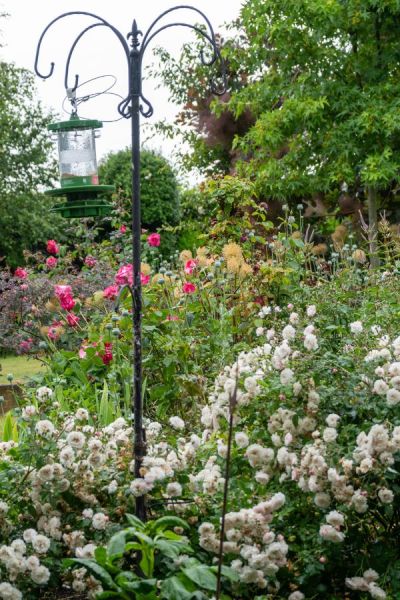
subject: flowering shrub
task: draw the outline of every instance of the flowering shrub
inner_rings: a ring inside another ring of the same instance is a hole
[[[0,559],[3,583],[36,597],[42,585],[56,586],[61,580],[92,597],[102,585],[90,570],[62,570],[61,557],[93,558],[96,548],[124,524],[124,514],[134,511],[135,497],[148,494],[148,509],[152,515],[181,515],[190,526],[187,535],[200,563],[210,565],[218,552],[222,496],[225,473],[229,411],[234,406],[234,436],[228,504],[223,541],[224,563],[237,574],[236,580],[223,578],[223,587],[226,597],[271,598],[345,597],[349,593],[363,593],[372,598],[395,598],[400,589],[397,551],[399,491],[400,424],[397,407],[400,402],[400,353],[399,320],[386,302],[378,314],[371,307],[369,295],[361,296],[358,308],[349,310],[339,296],[334,315],[328,310],[333,286],[314,291],[317,301],[307,306],[261,307],[254,321],[254,346],[242,351],[216,378],[201,412],[200,423],[172,415],[166,424],[147,420],[147,451],[140,479],[132,475],[132,427],[121,417],[102,426],[98,423],[101,413],[93,414],[81,405],[72,414],[59,390],[41,387],[23,408],[19,420],[19,441],[0,444],[2,472],[5,484],[1,489],[2,525]],[[380,284],[396,296],[395,279],[389,277]],[[215,596],[215,589],[207,588],[206,597]]]

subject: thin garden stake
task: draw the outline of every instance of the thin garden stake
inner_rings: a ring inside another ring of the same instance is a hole
[[[236,380],[235,387],[232,395],[230,395],[229,402],[229,423],[228,438],[227,453],[225,469],[225,475],[224,488],[222,512],[218,559],[217,585],[216,596],[216,600],[219,600],[221,592],[222,562],[223,564],[223,546],[225,530],[225,517],[227,510],[227,506],[229,487],[231,452],[233,429],[233,420],[234,412],[237,402],[238,369],[238,365],[237,364]]]

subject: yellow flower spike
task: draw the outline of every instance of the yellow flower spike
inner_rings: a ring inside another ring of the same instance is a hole
[[[244,262],[243,262],[240,267],[239,274],[241,278],[245,278],[245,277],[253,272],[253,271],[252,267],[248,264]]]
[[[227,259],[226,266],[228,272],[237,274],[240,270],[242,262],[242,260],[237,257],[233,256],[232,256]]]
[[[367,258],[365,252],[361,249],[357,249],[352,253],[352,257],[354,261],[358,263],[363,264],[366,262]]]
[[[234,243],[229,243],[224,246],[223,249],[222,253],[224,257],[227,261],[231,258],[242,259],[242,250],[240,246],[238,244]]]
[[[141,263],[141,273],[146,276],[151,274],[151,268],[149,264],[145,263]]]
[[[104,302],[104,298],[103,291],[101,290],[99,290],[93,293],[92,301],[93,305],[98,306],[102,305]]]

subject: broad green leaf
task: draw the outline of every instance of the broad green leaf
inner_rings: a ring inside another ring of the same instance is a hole
[[[209,566],[205,565],[199,565],[182,569],[182,572],[192,581],[201,587],[208,590],[215,591],[217,586],[217,579],[215,574],[211,570]]]
[[[240,578],[237,572],[233,569],[224,565],[222,565],[221,571],[223,576],[230,580],[231,581],[235,582],[239,581]],[[213,566],[209,569],[216,574],[218,573],[218,566]]]
[[[171,516],[165,516],[151,523],[151,530],[162,531],[166,529],[177,527],[181,527],[185,529],[190,528],[187,522],[177,517]]]
[[[177,576],[173,576],[163,581],[161,588],[161,598],[168,600],[190,600],[192,597],[192,592],[187,590],[186,586],[184,584]]]
[[[80,559],[77,558],[73,559],[65,559],[62,566],[69,567],[76,565],[83,566],[96,577],[96,579],[100,580],[104,587],[113,590],[118,590],[117,586],[108,572],[101,566],[94,561],[90,559]]]
[[[132,527],[135,527],[140,530],[144,530],[145,526],[145,525],[139,518],[134,515],[130,514],[127,514],[126,517],[129,523]]]
[[[107,548],[107,552],[108,556],[111,561],[115,559],[123,556],[125,550],[126,538],[126,534],[124,530],[122,530],[113,535],[109,541]]]

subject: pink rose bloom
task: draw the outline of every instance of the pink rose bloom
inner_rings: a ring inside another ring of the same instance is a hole
[[[166,321],[178,321],[179,319],[180,318],[176,315],[167,315],[166,319],[168,320]]]
[[[76,315],[70,312],[71,313],[68,313],[66,318],[69,326],[71,327],[75,327],[78,325],[80,318]]]
[[[118,271],[115,277],[115,283],[119,285],[125,285],[127,284],[132,285],[133,283],[133,268],[132,264],[127,264],[129,265],[123,265]]]
[[[147,242],[149,246],[156,247],[160,246],[160,234],[156,233],[151,233],[147,238]]]
[[[127,226],[124,224],[120,226],[119,231],[120,233],[124,234],[127,230]]]
[[[103,290],[103,297],[111,300],[115,300],[118,294],[118,286],[116,285],[112,285],[107,287]]]
[[[50,326],[47,334],[49,338],[50,339],[54,341],[58,339],[60,336],[60,332],[58,328],[63,324],[59,321],[54,321]]]
[[[21,284],[20,287],[21,290],[26,291],[28,288],[29,287],[28,284],[24,283],[26,284]]]
[[[85,262],[84,260],[85,265],[91,268],[95,266],[97,262],[96,258],[90,255],[88,255],[87,257],[86,255]]]
[[[142,273],[140,274],[141,280],[141,284],[143,285],[147,285],[149,283],[150,279],[150,275],[145,275]]]
[[[20,342],[19,347],[22,352],[28,352],[31,350],[33,342],[33,339],[31,338],[26,339],[28,340],[24,340]]]
[[[196,290],[196,285],[193,283],[189,282],[185,282],[183,285],[182,289],[185,294],[191,294],[195,292]]]
[[[184,268],[185,273],[189,274],[190,275],[192,274],[198,263],[197,260],[193,259],[190,259],[186,261]]]
[[[22,279],[26,279],[28,275],[28,272],[24,269],[21,267],[19,267],[15,270],[14,275],[16,277]]]
[[[67,295],[59,298],[61,307],[62,308],[67,311],[71,311],[74,307],[75,305],[75,301],[72,296]]]
[[[111,362],[113,358],[112,349],[112,343],[108,342],[104,343],[105,349],[103,356],[102,354],[101,356],[103,363],[103,364],[107,365]]]
[[[52,254],[57,255],[59,252],[59,247],[56,242],[55,240],[48,240],[47,242],[46,249],[49,254]]]
[[[82,347],[81,347],[78,352],[79,358],[83,359],[86,358],[86,352],[84,348]]]
[[[46,266],[50,269],[51,269],[57,266],[58,261],[56,260],[58,259],[53,256],[51,256],[46,259]]]
[[[72,295],[72,287],[69,285],[55,285],[54,287],[54,291],[57,297],[60,298],[67,295]]]

